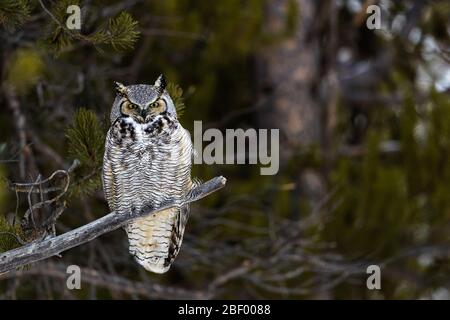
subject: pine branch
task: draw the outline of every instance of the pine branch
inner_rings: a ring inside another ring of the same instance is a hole
[[[29,4],[27,0],[3,0],[0,4],[0,23],[3,27],[9,31],[14,31],[18,27],[22,25],[30,16],[30,8]]]
[[[125,12],[121,12],[117,17],[109,20],[107,27],[103,27],[103,29],[88,37],[87,39],[97,45],[101,45],[103,44],[110,45],[114,50],[119,51],[125,51],[133,48],[135,43],[139,39],[138,23],[129,13]]]
[[[101,170],[103,161],[105,134],[106,129],[104,129],[94,112],[85,108],[81,108],[75,112],[72,123],[66,131],[66,137],[68,140],[68,153],[71,158],[75,159],[79,159],[81,163],[80,167],[74,174],[74,182],[71,186],[69,192],[70,196],[77,195],[89,195],[101,187]]]
[[[80,108],[75,113],[73,117],[73,122],[66,131],[66,136],[68,140],[68,146],[69,156],[80,160],[82,166],[93,167],[98,167],[102,165],[104,152],[105,130],[102,126],[95,113],[91,110]]]
[[[38,242],[34,242],[7,252],[0,254],[0,273],[6,272],[25,265],[48,258],[92,240],[103,234],[110,232],[119,228],[131,220],[160,212],[176,206],[175,200],[171,200],[159,208],[146,212],[135,212],[128,214],[120,214],[112,212],[92,222],[73,230],[52,238]],[[226,180],[223,176],[216,177],[193,189],[191,193],[186,198],[183,204],[190,203],[201,199],[225,186]]]
[[[13,249],[21,245],[21,241],[22,231],[18,224],[14,224],[9,223],[3,215],[0,215],[0,250],[1,252]]]
[[[132,49],[135,43],[139,39],[138,23],[128,12],[122,12],[116,17],[109,19],[107,23],[103,23],[101,27],[93,33],[88,35],[84,34],[78,30],[69,30],[63,22],[67,19],[67,14],[66,10],[69,5],[78,4],[78,1],[68,0],[62,0],[53,5],[50,11],[41,0],[38,0],[42,8],[51,18],[46,45],[50,45],[49,48],[53,50],[56,55],[64,51],[70,50],[73,46],[74,41],[78,40],[85,44],[89,43],[95,46],[99,51],[103,51],[101,47],[110,47],[119,52],[123,52]]]
[[[183,94],[183,89],[178,85],[173,83],[169,83],[167,87],[167,91],[168,91],[174,103],[178,117],[180,117],[184,114],[185,106]]]

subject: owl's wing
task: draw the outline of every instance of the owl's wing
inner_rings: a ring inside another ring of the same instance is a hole
[[[108,154],[109,154],[108,150],[112,148],[110,141],[110,134],[108,130],[108,132],[105,147],[105,153],[103,161],[103,168],[102,177],[103,187],[106,199],[111,210],[114,210],[114,190],[113,175],[112,166]]]
[[[183,238],[186,225],[188,220],[190,209],[189,205],[185,205],[178,210],[176,218],[172,228],[172,232],[170,241],[169,246],[168,256],[165,262],[165,266],[168,267],[172,264],[178,254],[180,250]]]

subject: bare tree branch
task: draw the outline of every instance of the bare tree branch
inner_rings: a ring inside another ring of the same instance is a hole
[[[33,159],[33,154],[32,150],[27,142],[26,129],[26,120],[24,115],[21,109],[18,96],[16,90],[12,86],[8,86],[4,88],[4,93],[8,102],[8,106],[12,112],[12,116],[17,134],[19,142],[20,149],[19,158],[19,172],[21,179],[25,179],[27,173],[31,173],[35,174],[37,170],[32,159]]]
[[[38,242],[34,242],[18,248],[11,250],[0,255],[0,273],[6,272],[22,266],[60,254],[62,252],[92,240],[103,234],[117,229],[133,219],[153,214],[166,209],[196,201],[218,190],[224,186],[226,182],[225,178],[221,176],[214,178],[195,188],[190,192],[182,204],[172,199],[157,209],[145,212],[132,212],[129,214],[120,214],[112,212],[90,223],[55,237]]]

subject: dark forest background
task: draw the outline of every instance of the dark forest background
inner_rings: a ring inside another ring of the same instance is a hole
[[[128,252],[126,234],[120,229],[52,258],[0,276],[0,299],[220,298],[337,299],[450,299],[450,1],[394,1],[233,0],[221,1],[168,0],[79,1],[82,10],[81,31],[66,29],[67,7],[78,1],[22,0],[0,0],[0,179],[0,251],[6,251],[30,241],[40,241],[54,226],[58,235],[109,213],[100,180],[105,133],[115,92],[113,80],[127,84],[152,83],[163,72],[179,105],[186,105],[180,122],[192,132],[194,120],[203,120],[203,128],[280,128],[281,166],[277,176],[260,176],[260,165],[194,165],[192,174],[205,181],[220,174],[228,178],[227,187],[193,205],[181,252],[170,271],[163,275],[150,274],[137,265]],[[82,290],[66,289],[66,266],[76,264],[82,269]],[[381,290],[366,289],[367,267],[374,263],[381,267]],[[381,7],[381,30],[368,30],[366,8],[374,3]],[[33,183],[34,193],[20,183]]]

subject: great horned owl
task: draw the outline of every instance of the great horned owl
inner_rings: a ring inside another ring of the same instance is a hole
[[[133,85],[127,86],[117,83],[117,93],[110,116],[111,126],[107,133],[103,169],[103,186],[110,209],[120,214],[157,208],[167,200],[172,199],[179,201],[180,205],[175,209],[165,210],[149,216],[136,219],[125,226],[129,241],[129,251],[144,268],[155,273],[163,273],[168,271],[180,249],[189,212],[189,205],[181,205],[181,201],[194,186],[190,175],[193,148],[189,132],[182,127],[177,118],[176,108],[169,94],[165,89],[167,83],[162,74],[153,85]]]

